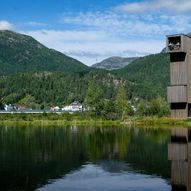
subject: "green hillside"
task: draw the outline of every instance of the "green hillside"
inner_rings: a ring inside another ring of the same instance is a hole
[[[123,84],[124,85],[129,99],[135,100],[135,98],[144,99],[149,99],[156,98],[160,96],[166,98],[166,88],[169,82],[169,56],[166,54],[157,54],[144,57],[134,61],[123,69],[117,70],[114,72],[95,69],[90,72],[82,74],[78,73],[50,72],[35,72],[5,76],[0,77],[0,84],[3,100],[7,103],[16,103],[25,98],[31,96],[34,102],[40,104],[64,104],[69,103],[75,100],[79,100],[80,102],[84,102],[85,97],[88,85],[93,82],[100,86],[104,93],[103,98],[106,99],[111,99],[115,98],[119,86]]]
[[[115,97],[117,89],[121,85],[123,81],[119,78],[105,71],[100,70],[96,70],[90,72],[86,74],[68,73],[58,72],[45,72],[25,73],[6,76],[1,76],[0,79],[1,95],[4,103],[16,103],[28,100],[27,101],[39,104],[52,105],[60,104],[61,105],[70,103],[75,100],[82,102],[84,102],[85,97],[88,86],[92,82],[98,85],[104,92],[103,99],[111,99]]]
[[[49,49],[31,37],[17,33],[9,31],[0,31],[0,66],[1,70],[0,71],[0,75],[14,74],[19,72],[44,71],[53,71],[76,72],[82,72],[87,71],[90,69],[80,62],[59,52],[52,49]]]
[[[161,96],[166,98],[166,88],[169,83],[170,75],[170,64],[169,55],[165,53],[161,53],[159,54],[151,55],[147,56],[137,59],[122,69],[115,71],[115,74],[119,76],[132,82],[133,86],[134,87],[131,87],[132,92],[132,96],[135,96],[149,99],[154,97]]]
[[[59,72],[33,72],[9,75],[0,77],[1,96],[4,103],[17,103],[26,98],[30,98],[33,103],[49,105],[52,104],[68,104],[75,100],[79,100],[80,102],[84,102],[87,89],[89,84],[93,82],[100,86],[103,91],[103,99],[111,99],[115,98],[119,86],[124,85],[129,99],[135,100],[135,98],[144,99],[149,99],[156,98],[160,96],[166,98],[166,88],[169,82],[169,58],[167,54],[158,54],[156,55],[152,55],[138,59],[121,70],[117,70],[114,72],[95,69],[87,73]]]

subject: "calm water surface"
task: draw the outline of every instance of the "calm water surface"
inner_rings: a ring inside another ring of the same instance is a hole
[[[94,128],[68,127],[53,127],[49,128],[35,127],[0,127],[0,190],[7,191],[80,191],[158,191],[171,191],[170,178],[170,163],[167,156],[168,150],[168,144],[170,141],[170,131],[162,129],[150,130],[152,129],[113,127]]]

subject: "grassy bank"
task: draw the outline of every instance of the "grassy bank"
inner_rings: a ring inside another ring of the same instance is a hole
[[[0,125],[13,126],[61,126],[76,125],[85,126],[92,125],[90,126],[111,125],[120,125],[121,121],[117,120],[114,121],[110,120],[106,120],[99,118],[92,118],[91,116],[82,114],[71,114],[65,113],[59,114],[53,113],[45,114],[47,113],[41,114],[32,114],[17,113],[13,114],[0,114]]]
[[[115,121],[92,117],[89,115],[80,113],[72,114],[65,113],[59,114],[53,113],[45,114],[47,113],[41,114],[27,114],[21,113],[23,114],[0,114],[0,125],[13,126],[66,126],[70,125],[83,126],[99,126],[106,125],[104,126],[115,125],[120,125],[143,126],[154,126],[158,125],[158,126],[162,125],[169,126],[186,126],[191,127],[191,119],[173,119],[165,117],[161,118],[157,117],[129,117],[122,121],[123,120],[115,120]]]
[[[129,118],[125,120],[123,121],[125,122],[121,122],[125,125],[140,125],[144,126],[157,125],[161,125],[178,126],[190,126],[191,128],[191,119],[174,119],[167,117],[160,117],[162,118],[158,117],[131,117],[133,118]]]

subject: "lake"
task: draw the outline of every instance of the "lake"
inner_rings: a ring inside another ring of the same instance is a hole
[[[80,127],[73,126],[69,127],[0,127],[0,190],[7,191],[62,191],[99,191],[167,191],[171,191],[171,161],[168,160],[168,145],[171,140],[171,132],[169,129],[161,128],[156,129],[119,127]]]

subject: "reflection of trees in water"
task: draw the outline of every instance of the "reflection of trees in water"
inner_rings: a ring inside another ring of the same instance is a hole
[[[169,177],[167,171],[169,171],[169,164],[166,159],[166,145],[169,138],[168,132],[164,130],[149,130],[138,128],[106,127],[100,128],[73,128],[75,127],[61,128],[57,127],[53,128],[34,128],[30,127],[24,128],[10,128],[2,127],[0,130],[0,165],[0,190],[33,190],[38,187],[47,183],[48,180],[58,178],[63,176],[71,171],[79,168],[87,161],[93,162],[101,166],[107,171],[112,172],[128,171],[129,167],[129,164],[135,169],[146,173],[159,175],[165,177]]]
[[[86,139],[86,149],[88,153],[90,160],[103,165],[105,169],[109,170],[115,168],[115,172],[119,168],[119,171],[129,169],[129,165],[138,171],[150,174],[154,174],[166,178],[170,179],[170,164],[167,158],[167,145],[169,141],[170,137],[170,133],[166,130],[158,129],[151,130],[138,128],[126,129],[128,128],[116,128],[112,129],[108,128],[104,128],[100,129],[97,129],[91,134]],[[123,161],[124,164],[111,162],[106,163],[102,159],[109,160],[118,160]],[[114,168],[114,165],[119,166]],[[124,169],[120,168],[123,166]]]
[[[86,148],[88,156],[91,161],[101,160],[124,159],[126,156],[127,150],[130,140],[130,136],[129,132],[124,132],[124,130],[120,128],[115,127],[113,128],[108,127],[110,128],[102,127],[104,128],[96,128],[93,133],[88,135],[85,140],[86,140]]]
[[[71,133],[70,129],[64,128],[0,128],[0,164],[1,162],[0,171],[0,190],[21,190],[33,190],[39,186],[47,183],[47,180],[54,178],[58,178],[63,175],[74,169],[78,168],[82,165],[85,160],[82,137],[79,136],[79,134]]]

